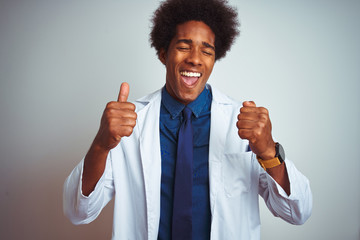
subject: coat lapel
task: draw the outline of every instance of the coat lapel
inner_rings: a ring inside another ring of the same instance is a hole
[[[218,92],[216,89],[212,88],[213,101],[211,107],[211,125],[210,129],[209,152],[209,166],[210,198],[210,202],[211,212],[214,218],[215,210],[214,212],[215,207],[216,199],[218,192],[221,188],[222,178],[221,172],[222,166],[222,160],[224,155],[227,132],[229,124],[229,118],[232,114],[232,109],[231,100],[226,96]]]
[[[147,217],[148,239],[155,239],[157,238],[160,213],[160,197],[161,175],[161,161],[160,142],[159,121],[161,97],[161,92],[160,90],[146,97],[141,99],[135,104],[142,109],[137,112],[138,116],[137,121],[139,132],[140,150],[144,180],[147,210]]]

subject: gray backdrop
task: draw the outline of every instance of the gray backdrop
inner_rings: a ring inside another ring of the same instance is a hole
[[[97,220],[89,225],[73,226],[64,216],[62,210],[62,187],[65,178],[86,152],[96,132],[104,106],[109,101],[116,99],[121,81],[127,81],[130,85],[130,100],[134,100],[163,86],[165,81],[165,70],[150,47],[148,40],[151,15],[158,5],[158,1],[78,0],[0,0],[0,184],[0,239],[111,239],[113,202],[109,204]],[[359,240],[360,212],[359,162],[360,82],[360,2],[353,0],[258,1],[232,0],[232,4],[237,6],[241,23],[241,35],[227,57],[216,64],[209,83],[237,100],[253,100],[269,109],[273,125],[273,134],[285,147],[287,155],[310,180],[314,198],[313,215],[303,226],[292,226],[271,215],[261,200],[262,239],[340,239]]]

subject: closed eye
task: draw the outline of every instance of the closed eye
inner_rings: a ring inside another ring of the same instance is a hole
[[[190,49],[191,48],[185,47],[177,47],[178,50],[182,51],[186,51]]]
[[[203,51],[204,54],[208,56],[212,56],[214,54],[208,51]]]

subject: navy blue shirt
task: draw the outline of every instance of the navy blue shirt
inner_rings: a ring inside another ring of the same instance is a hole
[[[193,111],[192,121],[194,136],[193,182],[192,193],[192,203],[193,239],[199,240],[204,239],[210,239],[210,232],[211,218],[209,194],[209,170],[208,166],[209,146],[210,124],[210,115],[212,96],[210,90],[205,88],[197,99],[187,105]],[[183,119],[182,112],[185,106],[171,97],[164,86],[162,92],[162,96],[160,114],[160,138],[162,165],[161,186],[161,199],[160,222],[158,240],[171,240],[173,200],[174,177],[177,151],[177,146],[178,132]]]

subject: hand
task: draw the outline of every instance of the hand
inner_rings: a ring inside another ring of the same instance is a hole
[[[127,100],[129,93],[129,85],[125,82],[121,85],[117,101],[113,101],[108,103],[103,113],[99,130],[97,134],[93,143],[94,144],[102,149],[107,151],[117,146],[120,141],[122,137],[131,135],[136,124],[137,115],[135,112],[135,105],[131,103],[127,102]]]
[[[275,147],[275,143],[272,138],[271,131],[272,128],[269,116],[268,109],[261,107],[256,107],[255,103],[251,101],[243,101],[243,106],[240,110],[240,114],[238,116],[237,127],[240,138],[249,140],[249,144],[252,151],[261,159],[266,160],[274,158],[276,154]]]

